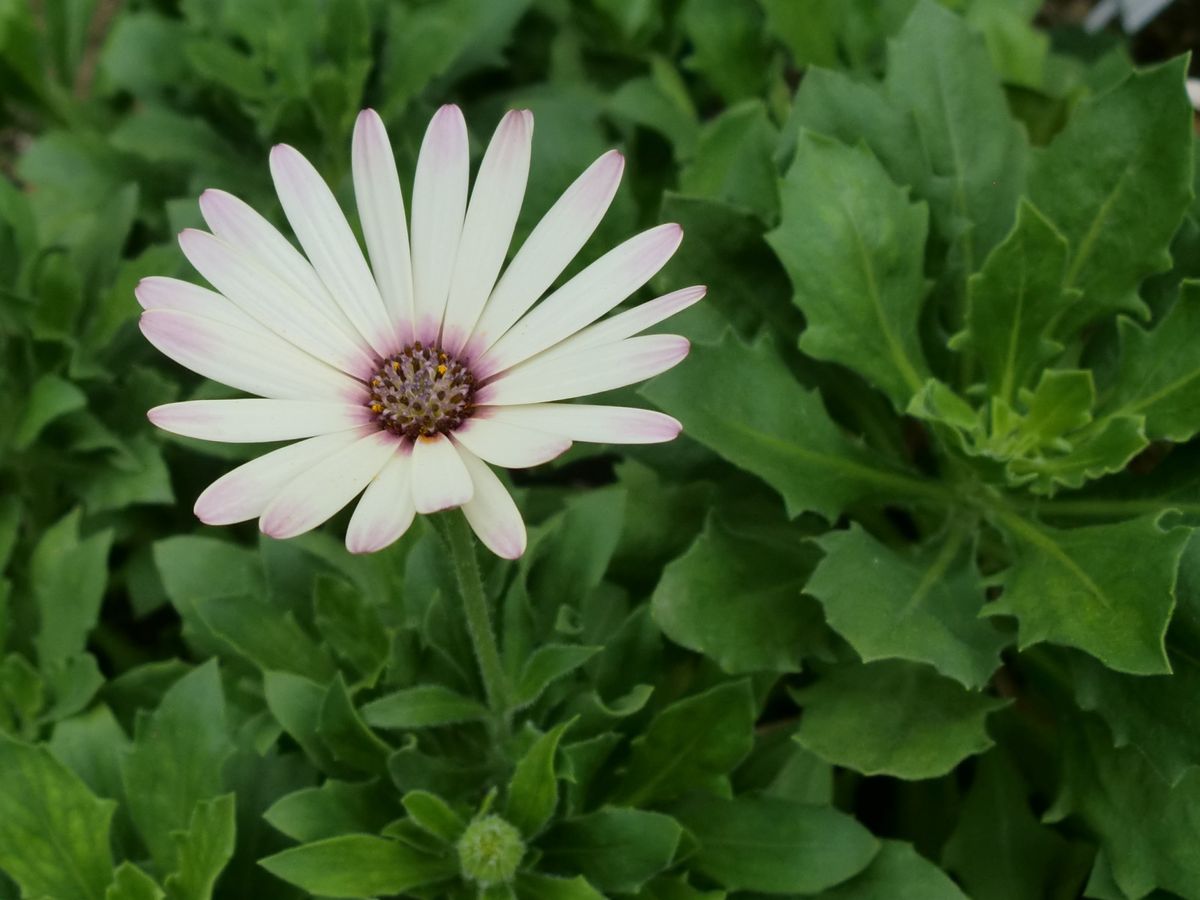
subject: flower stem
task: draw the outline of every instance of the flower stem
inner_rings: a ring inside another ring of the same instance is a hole
[[[490,708],[502,732],[506,729],[508,696],[507,682],[490,616],[475,549],[474,537],[464,515],[456,509],[444,517],[445,532],[451,550],[468,630]]]

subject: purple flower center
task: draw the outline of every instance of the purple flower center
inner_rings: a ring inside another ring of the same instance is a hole
[[[367,404],[376,417],[381,428],[414,440],[418,437],[451,432],[470,416],[473,409],[474,378],[465,365],[437,347],[425,347],[418,342],[382,362],[370,382],[371,392]]]

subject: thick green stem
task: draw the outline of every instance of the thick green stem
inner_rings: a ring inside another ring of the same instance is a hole
[[[506,677],[492,625],[475,549],[475,540],[465,516],[455,509],[444,517],[445,532],[451,549],[468,629],[490,709],[502,727],[507,720],[508,689]]]

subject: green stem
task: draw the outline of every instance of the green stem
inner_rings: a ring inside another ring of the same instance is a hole
[[[492,625],[475,549],[474,537],[464,515],[459,511],[453,511],[443,518],[444,525],[454,564],[468,630],[490,708],[502,730],[507,720],[508,691],[506,677]]]

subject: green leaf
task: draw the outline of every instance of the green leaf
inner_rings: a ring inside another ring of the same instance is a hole
[[[943,861],[948,869],[958,875],[975,900],[1015,900],[1052,895],[1053,886],[1064,881],[1062,869],[1070,847],[1065,839],[1039,821],[1030,808],[1028,788],[1012,765],[998,751],[987,754],[980,760],[954,829],[943,851]]]
[[[701,694],[678,701],[660,712],[651,722],[644,733],[633,740],[629,762],[615,794],[619,801],[630,806],[671,799],[712,777],[726,774],[750,751],[753,739],[752,730],[757,710],[749,682],[741,680],[718,685]]]
[[[40,377],[29,390],[24,409],[16,425],[12,440],[13,450],[25,450],[31,446],[45,427],[59,417],[86,407],[88,398],[76,385],[54,374],[45,374]]]
[[[166,895],[154,880],[131,862],[125,861],[113,871],[113,881],[104,895],[106,900],[164,900]]]
[[[113,537],[112,530],[105,530],[80,539],[81,511],[76,509],[45,530],[34,549],[30,562],[30,578],[33,595],[40,617],[40,628],[34,640],[42,667],[63,661],[83,650],[89,633],[96,624],[107,583],[107,561]]]
[[[1143,277],[1169,268],[1168,245],[1192,196],[1192,110],[1182,86],[1187,59],[1181,58],[1133,74],[1114,89],[1082,104],[1047,150],[1035,156],[1029,182],[1030,198],[1068,240],[1071,250],[1065,286],[1082,290],[1085,300],[1058,330],[1069,334],[1069,327],[1122,310],[1141,312],[1145,308],[1135,292]]]
[[[314,597],[316,629],[334,651],[358,671],[368,684],[374,684],[387,662],[389,649],[389,637],[376,608],[365,600],[361,592],[346,581],[327,577],[318,577]]]
[[[516,881],[518,896],[523,900],[604,900],[604,896],[597,891],[581,877],[567,879],[530,872],[523,872],[518,874]]]
[[[800,596],[816,555],[782,523],[777,524],[773,535],[744,535],[729,529],[715,516],[710,516],[703,532],[687,552],[666,567],[651,599],[654,619],[672,641],[713,658],[727,673],[736,674],[766,671],[791,672],[800,670],[801,657],[813,634],[820,633],[819,622],[814,622],[811,602]],[[736,598],[737,615],[730,615],[730,598]]]
[[[552,872],[583,876],[589,883],[606,892],[632,892],[671,864],[683,833],[678,823],[668,815],[629,808],[607,807],[590,814],[557,822],[538,842],[543,852],[541,866]]]
[[[409,816],[421,829],[445,842],[454,844],[468,825],[443,799],[427,791],[416,790],[405,793],[402,803]]]
[[[761,93],[766,81],[764,58],[767,54],[762,15],[756,4],[750,0],[687,0],[682,9],[681,24],[684,32],[691,41],[693,53],[686,63],[688,67],[702,74],[723,98],[729,102]]]
[[[988,714],[1006,705],[1006,701],[963,689],[961,685],[937,674],[927,666],[895,661],[837,667],[812,685],[794,692],[804,711],[795,739],[804,747],[829,762],[869,775],[885,774],[910,780],[943,776],[968,757],[982,752],[994,744],[984,728]]]
[[[787,270],[795,291],[794,301],[805,314],[807,326],[800,340],[800,348],[813,357],[842,364],[860,373],[903,410],[929,376],[917,329],[926,290],[923,271],[928,215],[924,205],[909,203],[906,191],[892,183],[882,166],[865,147],[850,148],[805,132],[800,137],[794,161],[781,185],[781,224],[767,238]]]
[[[112,862],[109,845],[109,827],[116,803],[96,798],[80,780],[44,750],[0,736],[0,868],[21,887],[22,896],[58,900],[102,900],[112,877]]]
[[[431,856],[398,841],[367,835],[346,835],[295,847],[261,860],[260,864],[274,875],[313,894],[334,898],[359,898],[402,893],[452,877],[458,873],[457,859],[452,856]]]
[[[839,883],[862,871],[879,850],[879,842],[861,825],[851,817],[830,807],[807,805],[772,797],[742,797],[731,799],[697,793],[671,809],[700,845],[689,863],[696,870],[732,891],[757,891],[772,894],[814,893]]]
[[[774,222],[779,210],[778,177],[774,156],[778,135],[762,101],[755,99],[730,107],[706,124],[700,134],[698,147],[692,159],[679,173],[680,193],[719,201],[753,213],[764,222]]]
[[[204,625],[246,659],[264,671],[288,671],[324,682],[334,677],[337,668],[325,650],[311,638],[297,622],[291,612],[284,611],[264,599],[251,596],[208,596],[194,600],[194,610]]]
[[[271,714],[283,728],[301,747],[310,760],[319,768],[327,772],[337,771],[338,767],[331,752],[318,735],[322,707],[325,701],[326,689],[306,678],[286,672],[275,672],[269,671],[264,673],[263,684],[265,701]]]
[[[682,420],[686,433],[730,462],[762,478],[783,496],[790,517],[811,510],[833,520],[847,507],[864,498],[877,498],[881,491],[890,494],[937,495],[938,487],[897,471],[858,444],[845,437],[828,414],[818,393],[801,387],[769,341],[764,338],[749,346],[729,332],[718,345],[694,345],[686,372],[677,368],[655,378],[641,392],[664,410]]]
[[[235,794],[227,794],[197,804],[187,831],[173,835],[177,848],[178,865],[176,871],[167,877],[165,885],[169,900],[210,900],[216,880],[233,855],[235,847]]]
[[[537,648],[526,660],[516,681],[513,699],[513,709],[520,709],[536,701],[551,683],[579,668],[604,648],[594,646],[556,644],[547,644]]]
[[[370,729],[356,708],[340,672],[328,686],[320,708],[318,723],[318,735],[336,759],[344,762],[357,769],[374,774],[383,774],[386,770],[391,747]]]
[[[865,662],[893,658],[927,663],[969,688],[982,688],[999,665],[999,652],[1008,642],[991,624],[978,617],[984,601],[984,584],[975,566],[973,549],[961,528],[952,525],[946,536],[908,554],[892,550],[855,524],[846,531],[832,531],[815,541],[825,554],[805,588],[824,605],[829,625],[847,639]]]
[[[528,838],[540,832],[554,812],[558,801],[558,775],[555,763],[559,742],[572,722],[564,722],[538,737],[517,764],[508,786],[505,819],[516,827]]]
[[[1200,375],[1200,365],[1194,351],[1200,338],[1200,282],[1185,282],[1174,305],[1153,330],[1144,330],[1125,317],[1118,320],[1121,345],[1120,361],[1111,396],[1103,407],[1113,415],[1139,415],[1144,417],[1146,437],[1177,442],[1187,441],[1200,432],[1200,391],[1195,390]]]
[[[308,842],[350,833],[373,833],[379,831],[399,814],[390,789],[382,787],[378,780],[353,783],[329,779],[317,787],[302,789],[279,798],[263,813],[263,817],[278,830],[297,841]]]
[[[400,690],[386,695],[365,705],[362,709],[362,714],[366,722],[374,727],[402,729],[423,728],[481,720],[487,716],[487,708],[478,701],[460,694],[441,685],[430,684]]]
[[[1111,737],[1103,725],[1085,716],[1063,730],[1063,778],[1059,795],[1044,818],[1054,823],[1067,815],[1080,819],[1097,838],[1117,886],[1129,897],[1143,897],[1157,887],[1182,897],[1200,895],[1200,857],[1194,851],[1200,839],[1200,825],[1194,812],[1200,807],[1200,768],[1192,768],[1174,787],[1168,786],[1133,748],[1113,749]]]
[[[994,396],[1012,406],[1018,391],[1032,382],[1039,369],[1062,348],[1050,338],[1057,319],[1079,299],[1079,291],[1067,291],[1063,288],[1068,252],[1066,241],[1031,203],[1022,200],[1014,228],[1007,238],[989,254],[981,269],[969,279],[966,329],[958,348],[964,345],[980,362],[989,391]]]
[[[845,883],[819,895],[820,900],[911,900],[970,900],[954,882],[934,864],[919,854],[909,843],[888,840],[882,842],[882,847],[865,871]],[[978,895],[972,895],[977,900],[982,900]]]
[[[170,504],[175,498],[160,444],[144,435],[138,435],[128,441],[129,464],[110,464],[93,472],[81,485],[81,495],[86,508],[90,514],[120,509],[136,504]]]
[[[1162,640],[1175,602],[1174,591],[1179,559],[1188,536],[1187,529],[1160,530],[1156,514],[1118,523],[1066,529],[1050,528],[1005,511],[997,522],[1013,536],[1017,551],[1016,559],[1002,575],[1003,595],[985,608],[984,615],[1014,615],[1018,621],[1019,645],[1022,649],[1042,641],[1072,646],[1092,654],[1110,668],[1145,676],[1170,671]]]
[[[978,268],[989,250],[1003,239],[1012,224],[1018,196],[1024,183],[1026,151],[1023,133],[1012,118],[998,76],[979,37],[958,16],[931,0],[921,0],[889,48],[886,89],[894,104],[911,111],[926,162],[921,183],[914,185],[917,195],[928,201],[937,232],[951,248],[948,267],[963,279]]]
[[[222,769],[234,748],[227,734],[225,704],[216,660],[212,660],[184,676],[169,688],[154,713],[138,712],[133,746],[120,762],[128,811],[160,871],[173,872],[179,863],[179,848],[171,833],[187,831],[199,804],[222,793]]]

